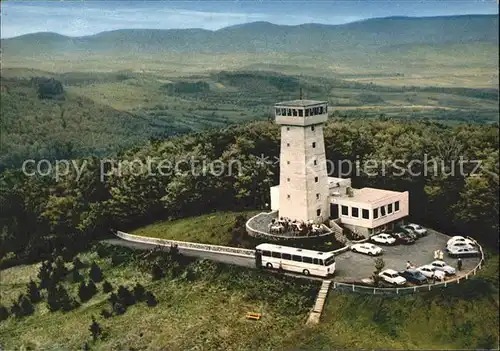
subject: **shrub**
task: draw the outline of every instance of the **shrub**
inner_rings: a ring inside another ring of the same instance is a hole
[[[99,266],[94,262],[93,262],[90,269],[90,278],[95,282],[101,282],[103,278],[103,275],[101,270]]]
[[[22,310],[18,301],[14,301],[10,309],[10,313],[16,317],[21,317],[22,315]]]
[[[113,312],[117,315],[121,315],[125,313],[126,311],[126,307],[120,303],[118,301],[113,307]]]
[[[84,267],[84,265],[82,261],[76,256],[77,257],[74,257],[72,262],[73,264],[73,268],[74,270],[78,270]]]
[[[134,296],[127,288],[122,285],[118,288],[117,294],[118,293],[119,302],[125,306],[130,306],[134,304],[135,300]]]
[[[154,264],[152,267],[151,272],[153,282],[154,281],[162,279],[164,277],[164,273],[160,266],[158,264]]]
[[[143,286],[141,284],[137,283],[134,288],[133,290],[133,294],[136,301],[143,301],[145,297],[145,290]]]
[[[58,256],[55,261],[54,266],[53,273],[52,273],[54,278],[56,282],[58,282],[65,277],[68,272],[63,259],[61,256]]]
[[[110,312],[110,311],[106,309],[102,309],[100,314],[103,318],[107,319],[111,317],[112,317],[112,312]]]
[[[6,320],[9,316],[9,312],[7,308],[5,306],[1,305],[0,306],[0,321]]]
[[[89,299],[93,297],[97,292],[97,288],[93,280],[89,280],[89,281],[87,285],[87,291],[89,298]]]
[[[104,293],[108,293],[112,291],[113,289],[112,285],[107,281],[104,281],[103,285],[102,286],[103,291]]]
[[[77,282],[81,282],[83,280],[83,276],[81,275],[77,269],[74,269],[72,272],[72,281],[76,283]]]
[[[80,299],[80,301],[84,302],[88,301],[91,297],[90,295],[86,284],[85,281],[81,281],[81,282],[78,289],[78,295]]]
[[[41,299],[41,297],[39,289],[36,283],[32,280],[31,279],[27,286],[27,294],[32,303],[36,303],[40,301]]]
[[[46,261],[43,261],[38,273],[38,277],[40,281],[40,288],[42,289],[46,289],[49,287],[51,278],[52,266],[50,262]]]
[[[92,322],[90,326],[89,325],[89,330],[91,333],[93,340],[96,341],[99,337],[101,335],[102,331],[101,327],[97,321],[96,321],[94,316],[92,316]]]
[[[115,293],[111,293],[108,299],[108,300],[112,306],[113,307],[119,302],[119,298],[118,297]]]
[[[158,303],[158,302],[155,296],[149,291],[148,290],[145,294],[146,302],[149,307],[153,307],[157,305]]]
[[[35,310],[33,305],[31,301],[27,296],[23,296],[21,299],[20,304],[21,312],[22,316],[28,316],[34,313]]]

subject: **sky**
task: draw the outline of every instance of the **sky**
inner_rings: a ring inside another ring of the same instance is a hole
[[[294,25],[306,23],[341,24],[374,17],[403,16],[417,17],[422,16],[437,16],[471,14],[498,14],[498,0],[324,0],[320,1],[314,0],[303,1],[297,0],[237,0],[215,1],[210,0],[200,1],[78,1],[39,1],[35,2],[23,1],[1,1],[1,38],[7,38],[37,32],[53,32],[69,36],[77,36],[90,35],[105,31],[130,28],[166,29],[179,28],[201,28],[211,30],[216,30],[227,26],[258,21],[267,21],[272,23]]]

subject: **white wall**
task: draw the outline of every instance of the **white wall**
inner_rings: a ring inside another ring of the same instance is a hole
[[[271,211],[277,211],[279,208],[279,185],[271,187],[270,188],[270,196],[271,202],[270,207],[271,205]]]

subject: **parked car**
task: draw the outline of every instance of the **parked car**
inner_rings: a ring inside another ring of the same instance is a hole
[[[466,248],[469,249],[475,249],[475,247],[465,242],[453,242],[444,249],[448,252],[452,249]]]
[[[360,244],[355,244],[351,246],[351,247],[352,252],[357,252],[367,254],[371,256],[379,255],[382,254],[382,248],[370,243],[364,243]]]
[[[403,277],[399,275],[399,273],[394,270],[390,269],[387,269],[379,273],[379,276],[385,281],[391,284],[398,285],[403,285],[406,283],[406,279]]]
[[[399,243],[408,245],[409,244],[413,244],[415,243],[415,239],[410,235],[404,232],[396,232],[391,234],[396,240]]]
[[[406,226],[401,226],[403,227],[397,227],[393,230],[396,232],[400,232],[410,237],[414,240],[416,241],[419,237],[418,236],[414,231],[410,229],[405,227]]]
[[[419,271],[415,269],[409,269],[399,273],[401,276],[405,278],[408,282],[420,285],[428,283],[428,278]]]
[[[455,236],[448,240],[446,245],[447,247],[457,243],[466,244],[467,244],[471,246],[475,246],[475,242],[474,241],[464,237],[460,236]]]
[[[480,255],[480,252],[474,247],[468,246],[470,247],[458,247],[454,246],[448,249],[448,254],[452,257],[472,257]]]
[[[427,234],[427,229],[417,224],[411,223],[408,224],[404,227],[414,232],[416,235],[420,237],[428,235]]]
[[[380,233],[380,234],[372,236],[370,240],[376,243],[389,245],[393,245],[396,243],[396,239],[389,234],[385,233]]]
[[[429,264],[434,267],[438,270],[442,271],[447,275],[454,275],[457,273],[456,272],[455,268],[449,265],[444,261],[438,260],[437,260],[433,261],[433,262]]]
[[[418,268],[416,269],[420,272],[426,277],[429,279],[432,279],[434,275],[436,278],[440,280],[444,280],[446,274],[442,271],[438,270],[434,267],[430,265],[426,265]]]

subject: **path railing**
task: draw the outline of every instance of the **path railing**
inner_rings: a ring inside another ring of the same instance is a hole
[[[125,240],[138,243],[151,244],[157,246],[171,247],[173,245],[177,245],[178,248],[205,252],[222,253],[228,255],[234,255],[236,256],[254,258],[255,256],[255,252],[254,250],[239,248],[215,245],[197,243],[164,239],[147,237],[134,235],[119,231],[117,231],[115,235]]]
[[[332,281],[332,288],[341,291],[362,293],[369,294],[391,295],[396,294],[408,294],[423,291],[430,291],[437,288],[445,288],[449,285],[454,284],[460,284],[461,281],[468,280],[470,276],[475,276],[485,263],[484,251],[477,241],[470,237],[466,237],[471,240],[472,240],[479,249],[480,253],[480,260],[474,268],[468,271],[463,275],[441,282],[437,282],[435,283],[409,287],[393,288],[380,288],[347,283],[343,283]]]

